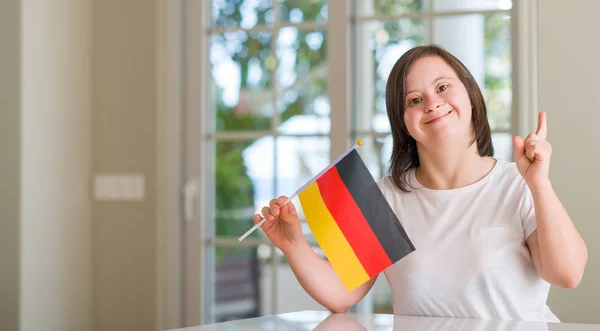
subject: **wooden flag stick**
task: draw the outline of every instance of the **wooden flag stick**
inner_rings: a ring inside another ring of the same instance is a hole
[[[356,144],[355,144],[349,149],[341,155],[323,170],[311,179],[290,196],[286,200],[282,205],[282,206],[287,204],[322,175],[327,171],[337,164],[341,159],[347,155],[353,150],[362,145],[362,140],[358,140]],[[237,240],[240,242],[253,232],[259,227],[260,227],[266,222],[266,218],[263,217],[261,221],[257,223],[252,227]]]

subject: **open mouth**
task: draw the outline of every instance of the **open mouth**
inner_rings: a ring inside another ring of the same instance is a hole
[[[425,123],[428,124],[432,124],[440,121],[445,117],[450,114],[453,110],[451,110],[446,113],[439,116],[438,117],[427,122]]]

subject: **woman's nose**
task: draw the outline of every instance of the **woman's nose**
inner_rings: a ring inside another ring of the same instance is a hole
[[[435,110],[443,105],[443,99],[437,95],[433,95],[426,98],[426,112],[436,111]]]

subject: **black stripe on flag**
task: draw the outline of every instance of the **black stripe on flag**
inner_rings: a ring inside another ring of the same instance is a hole
[[[345,157],[336,164],[340,176],[373,231],[392,262],[395,263],[416,249],[413,245],[392,209],[357,151],[353,150]]]

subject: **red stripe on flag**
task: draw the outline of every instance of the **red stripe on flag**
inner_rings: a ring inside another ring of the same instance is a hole
[[[333,167],[320,177],[317,181],[322,198],[325,204],[355,253],[368,275],[372,277],[376,275],[386,268],[391,265],[391,261],[352,196],[342,180],[336,167]]]

